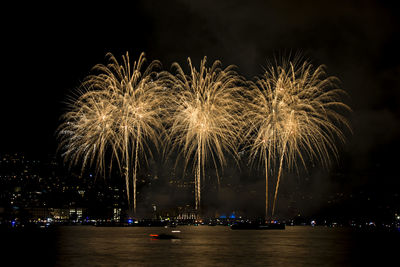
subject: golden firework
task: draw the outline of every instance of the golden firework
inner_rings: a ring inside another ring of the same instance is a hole
[[[136,190],[137,170],[139,166],[139,155],[143,154],[146,161],[146,153],[142,153],[147,146],[149,141],[157,146],[160,134],[163,128],[161,117],[163,113],[163,100],[158,83],[152,80],[157,77],[154,68],[160,65],[158,61],[154,61],[141,73],[142,67],[145,60],[143,52],[131,67],[128,53],[122,57],[124,64],[120,64],[110,52],[107,56],[110,63],[106,65],[98,64],[92,70],[97,73],[87,77],[83,83],[79,97],[70,103],[70,109],[63,117],[64,121],[59,128],[60,147],[64,152],[65,159],[73,166],[82,162],[82,169],[87,165],[96,165],[98,170],[105,171],[107,167],[105,162],[108,154],[110,172],[113,161],[117,162],[120,171],[124,172],[127,192],[128,203],[130,198],[130,175],[132,175],[133,197],[133,209],[136,214]],[[150,149],[146,150],[151,153]]]
[[[174,148],[181,148],[180,156],[185,159],[185,167],[192,158],[195,177],[195,209],[201,211],[201,181],[204,177],[205,164],[210,156],[216,169],[226,163],[225,153],[229,152],[236,157],[241,119],[239,112],[242,104],[238,96],[239,84],[242,80],[234,70],[234,65],[221,70],[219,61],[215,61],[210,68],[206,67],[206,57],[201,62],[199,70],[193,67],[190,57],[188,60],[190,72],[187,76],[177,62],[172,65],[176,70],[176,75],[168,75],[167,79],[173,88],[170,99],[172,116],[169,121],[169,131]]]
[[[296,162],[300,161],[302,165],[306,167],[306,161],[319,161],[324,166],[328,166],[333,158],[338,157],[337,140],[344,142],[345,138],[341,125],[350,130],[349,122],[343,114],[351,110],[341,99],[345,92],[337,87],[338,79],[334,77],[327,77],[324,65],[320,66],[313,71],[312,65],[307,62],[299,64],[288,61],[280,66],[270,66],[260,78],[250,85],[250,103],[245,115],[245,120],[249,122],[248,135],[251,147],[251,161],[258,157],[265,164],[266,188],[266,217],[268,217],[268,171],[278,165],[278,170],[272,212],[272,216],[274,215],[277,196],[282,170],[284,163],[288,168],[297,167]]]

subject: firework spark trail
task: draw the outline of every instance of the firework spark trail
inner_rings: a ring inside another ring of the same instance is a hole
[[[104,172],[106,168],[106,157],[108,152],[111,156],[109,162],[109,171],[111,172],[113,159],[117,162],[120,172],[124,172],[128,201],[130,197],[130,176],[132,174],[133,197],[133,209],[136,214],[136,191],[137,169],[139,165],[139,154],[143,154],[147,163],[146,153],[142,153],[145,147],[150,154],[148,140],[158,147],[159,139],[163,130],[162,120],[164,95],[157,82],[152,82],[156,75],[153,70],[160,65],[158,61],[152,61],[142,74],[141,70],[145,59],[143,52],[131,68],[128,52],[123,58],[123,65],[119,64],[115,57],[108,53],[109,64],[105,65],[100,64],[95,66],[92,70],[99,73],[88,76],[82,85],[83,90],[78,98],[70,104],[70,110],[63,117],[64,121],[60,126],[58,132],[60,140],[60,149],[64,151],[63,155],[70,165],[78,165],[82,160],[82,170],[88,165],[95,165],[100,170]],[[134,158],[134,166],[131,174],[132,158]]]
[[[70,166],[76,165],[81,161],[82,170],[88,165],[92,165],[95,161],[99,171],[105,171],[104,155],[107,148],[111,143],[115,135],[115,129],[114,121],[110,120],[111,114],[115,111],[115,107],[112,101],[110,101],[110,96],[108,92],[92,91],[87,91],[70,103],[70,110],[63,117],[64,121],[60,126],[58,130],[60,141],[60,147],[63,151],[63,155]]]
[[[274,214],[279,186],[284,164],[289,169],[297,166],[296,159],[300,160],[301,164],[306,168],[306,161],[320,161],[324,167],[330,166],[331,158],[338,158],[337,140],[344,142],[345,138],[341,127],[351,130],[349,123],[343,114],[350,111],[349,107],[341,101],[344,91],[337,88],[337,79],[333,77],[326,77],[325,66],[320,66],[313,71],[311,64],[305,62],[300,65],[288,61],[281,66],[272,66],[267,69],[263,76],[250,85],[251,89],[249,92],[250,108],[246,110],[245,119],[250,122],[247,135],[251,140],[251,160],[254,161],[257,157],[265,163],[266,187],[266,219],[268,215],[268,170],[273,169],[278,163],[278,172],[272,211],[272,217]]]
[[[226,162],[224,152],[230,152],[237,160],[237,146],[240,137],[238,133],[242,122],[239,113],[242,104],[238,96],[239,84],[242,80],[233,69],[233,65],[221,70],[219,61],[215,61],[210,68],[206,67],[206,57],[201,62],[199,70],[194,67],[189,57],[188,59],[190,74],[186,75],[178,63],[172,64],[176,71],[176,75],[166,75],[166,79],[173,88],[170,99],[172,115],[169,122],[169,131],[174,148],[182,148],[178,156],[185,158],[185,169],[190,159],[193,159],[193,167],[195,175],[195,204],[196,210],[201,211],[201,181],[204,177],[205,162],[210,155],[217,172],[218,166],[223,166]]]

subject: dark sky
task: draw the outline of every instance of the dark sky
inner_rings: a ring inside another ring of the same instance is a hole
[[[354,110],[351,118],[354,132],[344,149],[342,156],[345,166],[355,173],[385,170],[392,178],[396,169],[399,148],[400,52],[400,29],[399,10],[388,1],[330,1],[324,5],[321,1],[227,1],[137,1],[134,6],[99,4],[89,7],[66,5],[43,6],[15,4],[4,7],[1,22],[2,63],[1,102],[1,131],[0,152],[18,151],[42,154],[54,153],[56,145],[54,133],[65,106],[63,102],[97,63],[105,63],[105,52],[112,52],[118,58],[127,50],[134,59],[144,50],[149,60],[160,59],[165,69],[169,69],[174,60],[184,65],[189,55],[197,65],[204,55],[210,60],[220,59],[224,65],[236,64],[239,72],[249,78],[260,74],[267,61],[280,53],[301,52],[316,65],[325,64],[329,74],[339,77],[343,87],[350,95],[348,102]],[[389,156],[393,151],[395,156]]]

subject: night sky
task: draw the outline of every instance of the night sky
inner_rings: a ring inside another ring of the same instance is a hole
[[[186,60],[189,55],[197,66],[202,56],[207,56],[210,62],[220,58],[224,66],[235,64],[239,72],[249,79],[262,73],[267,61],[280,54],[300,52],[315,65],[325,64],[329,74],[340,78],[343,88],[351,96],[345,100],[353,109],[351,117],[353,131],[341,153],[341,160],[336,168],[351,174],[352,180],[345,183],[357,184],[372,180],[376,183],[398,184],[398,161],[400,122],[400,30],[399,9],[385,1],[330,1],[324,4],[319,1],[275,1],[271,4],[266,1],[178,1],[137,1],[135,5],[108,6],[104,4],[98,4],[90,8],[70,5],[44,6],[15,4],[3,8],[1,39],[2,44],[1,121],[0,152],[22,152],[40,155],[56,153],[55,131],[60,122],[59,118],[65,109],[64,101],[97,63],[106,63],[105,54],[111,51],[118,59],[127,50],[134,60],[143,50],[149,60],[159,59],[167,71],[175,60],[182,65],[186,64]]]

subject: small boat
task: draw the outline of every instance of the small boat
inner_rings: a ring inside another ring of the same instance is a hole
[[[236,223],[232,225],[231,224],[231,229],[234,230],[284,230],[285,228],[285,224],[283,223],[265,223],[261,224],[251,223]]]
[[[162,233],[160,234],[150,234],[150,237],[153,239],[161,239],[165,240],[170,239],[179,239],[179,237],[176,237],[178,236]]]

